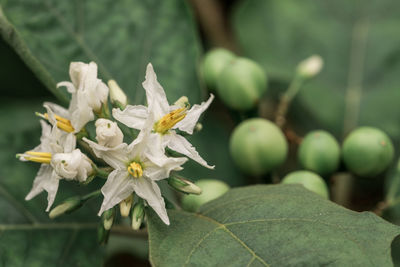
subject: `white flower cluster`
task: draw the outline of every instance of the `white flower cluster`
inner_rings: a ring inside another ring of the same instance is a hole
[[[54,201],[60,179],[73,180],[80,182],[87,182],[96,175],[99,169],[88,156],[77,147],[77,138],[82,138],[96,156],[111,167],[106,182],[101,189],[104,199],[98,215],[120,204],[122,216],[130,215],[128,203],[132,204],[134,193],[157,213],[165,224],[170,224],[162,194],[156,182],[170,177],[171,171],[179,171],[183,169],[182,165],[190,158],[202,165],[212,169],[180,132],[192,134],[200,116],[210,105],[214,97],[212,94],[207,101],[189,108],[187,97],[183,97],[172,105],[168,103],[164,90],[160,84],[151,64],[147,65],[146,76],[143,86],[146,92],[147,105],[127,105],[126,96],[114,81],[109,82],[110,89],[97,76],[97,65],[92,62],[88,64],[73,62],[70,66],[70,74],[71,82],[60,82],[58,86],[65,86],[71,95],[71,100],[68,110],[53,103],[44,103],[47,113],[39,115],[48,121],[41,120],[42,130],[41,144],[32,150],[18,155],[20,160],[38,162],[42,164],[33,184],[33,188],[25,198],[29,200],[44,190],[48,192],[48,212]],[[127,132],[139,131],[137,137],[129,142],[129,134],[124,136],[116,121],[130,128]],[[90,138],[85,128],[87,124],[95,119],[96,138]],[[110,90],[112,104],[117,103],[110,116],[107,103]],[[181,153],[181,157],[170,156],[166,148]]]

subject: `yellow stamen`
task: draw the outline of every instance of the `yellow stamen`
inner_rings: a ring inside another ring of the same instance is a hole
[[[33,162],[44,163],[50,164],[49,163],[51,162],[51,158],[37,157],[25,157],[25,159]]]
[[[17,158],[21,157],[22,158],[26,160],[41,163],[45,163],[49,164],[51,161],[51,157],[52,157],[51,153],[45,152],[28,151],[23,154],[17,154]]]
[[[159,120],[154,126],[154,131],[163,134],[165,133],[172,128],[172,127],[185,118],[187,108],[183,107],[175,110],[166,115]]]
[[[139,163],[135,162],[131,162],[127,169],[130,174],[135,178],[139,178],[143,175],[143,171],[142,167]]]
[[[57,127],[67,132],[74,132],[75,129],[73,127],[70,120],[67,119],[57,115],[54,115],[55,118],[57,122]],[[47,120],[49,119],[49,117],[47,113],[42,114],[40,113],[36,113],[36,115],[41,117]]]
[[[51,153],[45,152],[40,152],[30,151],[26,151],[28,152],[24,153],[32,156],[36,156],[46,158],[51,158]]]

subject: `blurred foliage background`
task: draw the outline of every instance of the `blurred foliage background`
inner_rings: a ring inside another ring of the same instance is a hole
[[[68,66],[71,61],[95,61],[99,64],[100,76],[105,80],[115,78],[134,104],[143,103],[144,91],[141,87],[146,63],[152,62],[171,103],[182,95],[187,95],[192,104],[201,102],[208,94],[198,71],[203,52],[213,47],[224,47],[258,62],[265,68],[269,78],[269,87],[257,110],[245,113],[238,113],[227,108],[217,99],[205,115],[201,132],[190,138],[204,159],[217,166],[213,172],[192,162],[188,163],[183,173],[190,179],[211,178],[223,180],[233,187],[255,183],[271,183],[272,177],[246,177],[234,165],[229,155],[228,145],[230,133],[239,120],[257,115],[272,119],[279,99],[291,80],[298,62],[314,53],[324,57],[325,67],[319,76],[305,85],[289,110],[287,132],[301,136],[314,129],[328,130],[340,141],[352,129],[358,125],[376,126],[389,133],[397,149],[400,138],[400,119],[398,77],[400,69],[399,3],[393,0],[367,1],[263,0],[188,0],[104,1],[100,4],[96,1],[22,0],[0,0],[0,77],[1,87],[0,124],[0,232],[0,248],[1,260],[4,264],[39,266],[43,264],[73,266],[80,261],[81,266],[96,265],[116,266],[147,265],[147,243],[145,235],[113,232],[108,246],[98,248],[96,241],[97,208],[100,200],[90,202],[74,214],[57,219],[57,223],[66,223],[64,228],[51,229],[52,222],[44,211],[46,196],[42,194],[29,202],[23,201],[38,168],[35,164],[23,164],[15,159],[15,154],[33,147],[39,142],[40,127],[34,111],[42,111],[42,101],[57,101],[65,104],[67,94],[55,88],[55,82],[68,80]],[[352,178],[351,192],[345,197],[336,185],[347,173],[325,178],[330,183],[333,198],[338,197],[338,202],[354,210],[374,210],[384,198],[385,188],[389,188],[393,179],[400,179],[394,169],[371,181]],[[55,203],[75,194],[85,193],[76,185],[62,183]],[[291,157],[277,175],[283,175],[296,168],[296,143],[292,142],[290,148]],[[383,215],[392,222],[400,223],[400,209],[393,208]],[[12,227],[18,224],[24,225],[21,229]]]

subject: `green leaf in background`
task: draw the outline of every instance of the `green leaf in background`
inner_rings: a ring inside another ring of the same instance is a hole
[[[60,99],[65,99],[66,93],[55,88],[55,82],[69,80],[68,69],[71,61],[94,61],[98,64],[101,77],[105,80],[114,78],[127,93],[133,103],[143,103],[144,91],[141,84],[144,80],[145,67],[151,61],[170,101],[174,101],[184,94],[194,103],[199,103],[201,94],[196,73],[196,65],[200,52],[194,25],[186,4],[179,0],[114,1],[110,0],[99,2],[94,0],[82,1],[38,0],[0,0],[0,34],[20,56],[46,86]]]
[[[0,261],[2,266],[98,266],[103,262],[102,250],[97,242],[97,227],[98,219],[96,215],[100,204],[100,199],[90,201],[83,207],[75,213],[51,221],[45,211],[47,203],[47,195],[45,191],[30,201],[23,200],[31,187],[39,167],[39,164],[21,162],[14,158],[16,154],[32,148],[38,144],[41,131],[38,118],[34,115],[34,111],[41,108],[42,99],[3,99],[0,102],[2,109],[0,116],[0,204]],[[64,199],[93,190],[91,186],[87,188],[81,188],[77,185],[61,181],[59,190],[54,207]],[[98,188],[101,184],[94,182],[93,187]]]
[[[322,198],[298,185],[260,185],[233,189],[221,197],[202,206],[198,214],[172,210],[168,212],[172,225],[166,226],[151,212],[148,221],[150,240],[150,261],[155,266],[325,266],[392,266],[391,253],[391,242],[400,232],[400,228],[385,221],[372,213],[367,212],[359,213],[348,210]]]
[[[391,0],[373,1],[352,1],[340,0],[336,1],[292,0],[283,1],[279,0],[244,0],[238,5],[233,16],[234,29],[245,54],[261,63],[272,78],[289,81],[293,77],[297,62],[313,54],[319,54],[325,59],[325,66],[322,72],[302,89],[298,99],[303,107],[295,113],[311,114],[319,122],[318,126],[328,129],[337,135],[347,132],[357,124],[375,126],[383,129],[395,138],[400,138],[400,128],[398,124],[400,113],[398,106],[400,99],[399,81],[400,63],[400,37],[398,33],[400,2]],[[311,119],[307,116],[303,116],[304,121]]]

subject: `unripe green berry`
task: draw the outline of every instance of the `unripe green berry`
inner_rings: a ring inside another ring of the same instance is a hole
[[[333,173],[338,167],[340,159],[340,147],[338,143],[334,137],[329,133],[325,131],[320,130],[316,131],[313,131],[307,134],[301,143],[299,147],[298,156],[299,161],[303,168],[317,173],[322,176]]]
[[[283,184],[301,184],[307,189],[327,199],[329,199],[329,194],[327,186],[324,180],[318,175],[312,172],[308,171],[294,171],[296,172],[292,172],[285,176],[281,182]]]
[[[217,78],[225,67],[236,57],[233,53],[228,50],[221,48],[213,49],[206,53],[201,66],[201,70],[203,77],[208,89],[213,92],[216,88]]]
[[[281,130],[273,123],[265,119],[259,118],[255,118],[244,121],[236,127],[230,139],[230,152],[234,161],[243,172],[253,175],[259,175],[267,173],[281,165],[286,160],[288,147],[286,139]]]
[[[350,171],[359,176],[364,177],[373,177],[383,172],[389,165],[392,162],[394,154],[394,150],[392,142],[388,136],[382,131],[376,128],[370,127],[360,127],[350,133],[345,140],[343,144],[342,151],[343,159],[346,166]]]
[[[182,198],[182,206],[184,210],[195,212],[199,209],[200,206],[225,194],[230,188],[227,184],[219,180],[209,179],[205,179],[201,180],[198,180],[195,184],[202,189],[202,193],[199,195],[184,195]]]
[[[222,101],[230,108],[238,110],[248,110],[254,107],[258,102],[260,98],[267,88],[267,77],[265,72],[261,66],[252,60],[244,58],[236,58],[227,66],[226,66],[217,78],[217,91]]]

